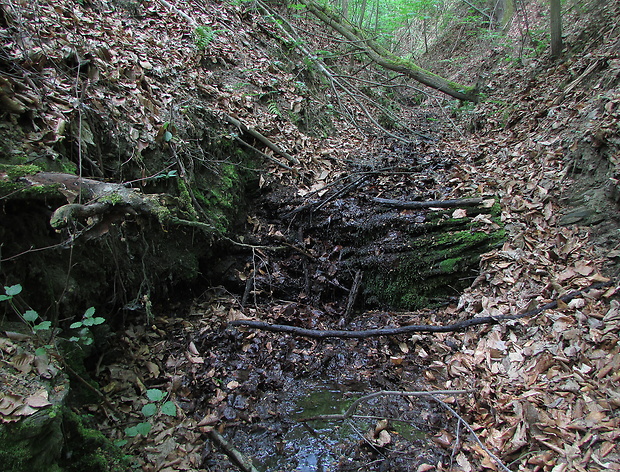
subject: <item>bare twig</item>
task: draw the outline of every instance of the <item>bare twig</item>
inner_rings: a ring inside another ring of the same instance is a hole
[[[473,429],[456,411],[443,401],[438,398],[431,396],[431,398],[437,402],[443,407],[449,411],[455,418],[465,426],[472,435],[474,439],[480,446],[496,463],[501,469],[507,472],[513,472],[505,466],[502,461],[487,448],[478,437]]]
[[[375,197],[371,200],[380,204],[397,208],[410,209],[422,209],[431,207],[448,208],[470,206],[477,206],[483,203],[483,198],[462,199],[427,201],[404,201],[380,198],[379,197]]]
[[[352,316],[354,304],[355,304],[359,291],[361,287],[361,283],[363,275],[363,270],[357,270],[355,276],[354,281],[351,288],[347,302],[344,318],[346,325],[350,322]]]

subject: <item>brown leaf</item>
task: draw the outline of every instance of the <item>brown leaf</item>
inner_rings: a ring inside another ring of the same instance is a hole
[[[14,356],[11,361],[11,365],[23,373],[28,373],[32,370],[35,357],[34,355],[27,353],[22,353]]]

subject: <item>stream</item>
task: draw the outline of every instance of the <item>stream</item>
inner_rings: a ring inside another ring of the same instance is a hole
[[[300,472],[366,470],[414,471],[419,464],[435,464],[449,453],[432,440],[445,428],[449,429],[452,421],[433,401],[423,398],[404,398],[397,396],[380,396],[361,403],[352,419],[299,421],[305,418],[343,413],[358,397],[380,390],[428,390],[423,374],[424,362],[416,359],[416,350],[409,340],[386,339],[312,341],[279,333],[243,332],[227,328],[216,331],[206,330],[193,341],[198,353],[204,353],[204,363],[194,364],[184,379],[186,392],[193,398],[184,407],[191,414],[208,414],[218,425],[218,431],[263,472],[294,471]],[[213,471],[232,470],[228,457],[210,443],[205,450],[203,467]],[[382,323],[382,315],[376,314],[358,318],[357,324]]]

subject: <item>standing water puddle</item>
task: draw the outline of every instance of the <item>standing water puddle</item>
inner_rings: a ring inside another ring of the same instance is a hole
[[[356,399],[372,390],[369,385],[355,385],[356,391],[351,391],[335,383],[300,380],[288,380],[280,392],[266,392],[256,404],[255,409],[264,420],[257,423],[227,429],[229,440],[252,461],[261,472],[307,472],[357,470],[370,460],[380,462],[387,460],[388,454],[385,448],[371,445],[372,435],[378,423],[384,418],[398,419],[403,421],[390,420],[385,428],[390,439],[389,448],[399,449],[398,462],[411,460],[409,466],[420,461],[422,456],[436,459],[438,450],[432,453],[428,434],[415,425],[421,416],[417,406],[400,397],[375,398],[359,406],[355,413],[359,417],[349,420],[313,420],[306,423],[298,420],[325,415],[343,414]],[[370,441],[365,439],[363,435],[371,435]],[[371,467],[364,470],[379,470]],[[402,454],[412,454],[409,458]]]

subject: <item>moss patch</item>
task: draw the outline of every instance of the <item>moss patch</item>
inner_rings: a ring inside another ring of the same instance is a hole
[[[65,440],[63,452],[59,465],[61,470],[67,472],[124,472],[131,469],[131,463],[128,457],[116,446],[100,432],[90,427],[89,418],[81,417],[70,411],[65,411],[64,417],[63,428],[65,435]]]
[[[452,232],[436,235],[424,235],[415,237],[410,240],[405,251],[389,255],[381,259],[381,263],[366,268],[365,283],[365,294],[368,299],[396,308],[412,310],[435,304],[451,296],[457,295],[470,284],[476,274],[481,254],[488,251],[502,241],[505,236],[504,229],[490,233],[469,230]]]
[[[21,472],[25,471],[36,472],[46,472],[50,470],[50,464],[56,463],[59,457],[63,441],[63,437],[61,428],[60,407],[50,407],[37,412],[16,423],[4,425],[0,429],[0,463],[4,472]]]

